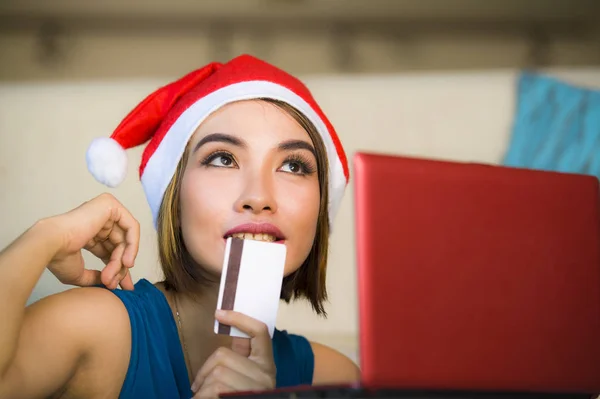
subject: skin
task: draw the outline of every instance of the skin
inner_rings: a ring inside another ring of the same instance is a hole
[[[103,194],[64,214],[40,220],[0,253],[0,301],[3,305],[0,326],[0,397],[23,398],[59,397],[64,398],[117,398],[127,371],[131,346],[129,317],[121,301],[108,290],[89,286],[103,283],[109,288],[133,289],[129,269],[134,265],[139,243],[139,224],[113,195]],[[289,274],[299,267],[310,249],[316,227],[319,196],[316,173],[299,175],[297,165],[286,160],[291,153],[303,153],[301,159],[316,162],[308,149],[280,150],[280,142],[292,140],[310,142],[308,135],[288,116],[268,103],[240,102],[223,108],[206,120],[192,138],[191,149],[204,137],[216,132],[232,134],[244,139],[246,147],[214,142],[203,145],[190,157],[182,184],[181,201],[184,239],[196,261],[209,272],[218,275],[224,247],[223,233],[235,225],[249,221],[270,221],[285,233],[288,250],[285,273]],[[213,285],[192,296],[175,295],[158,284],[173,309],[178,303],[183,325],[179,338],[184,338],[188,348],[189,376],[196,397],[214,397],[226,391],[273,388],[275,381],[275,370],[270,339],[264,324],[238,313],[215,314],[217,288]],[[315,356],[314,384],[330,384],[352,382],[359,378],[358,368],[348,359],[333,349],[311,342]],[[82,287],[49,296],[26,308],[25,304],[46,266],[63,283]],[[235,339],[214,335],[212,327],[215,318],[248,333],[252,339]],[[100,271],[86,269],[81,254],[83,248],[103,260],[106,266]],[[213,158],[209,164],[197,163],[215,148],[231,152],[236,163],[234,167],[225,157]]]

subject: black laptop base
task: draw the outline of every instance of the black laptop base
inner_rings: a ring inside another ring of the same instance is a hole
[[[237,398],[283,398],[288,399],[307,398],[388,398],[411,399],[538,399],[588,399],[595,398],[597,394],[562,393],[506,392],[482,391],[436,391],[414,390],[376,389],[372,389],[348,387],[305,387],[307,388],[284,389],[266,392],[244,393],[237,393],[229,396]]]

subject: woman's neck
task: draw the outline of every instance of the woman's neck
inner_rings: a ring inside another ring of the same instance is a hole
[[[176,292],[173,290],[165,291],[162,284],[158,287],[165,292],[172,309],[177,324],[190,378],[194,376],[206,359],[211,354],[220,346],[230,346],[230,337],[218,335],[214,333],[215,310],[217,305],[219,288],[219,284],[206,284],[191,293]]]
[[[217,306],[219,289],[219,283],[208,282],[197,286],[192,292],[179,292],[171,291],[171,297],[173,298],[182,318],[182,323],[186,325],[185,330],[192,328],[197,332],[201,330],[206,330],[206,326],[211,326],[214,322],[214,314]]]
[[[198,316],[205,314],[214,320],[214,312],[215,312],[218,300],[219,285],[212,286],[203,286],[195,292],[187,293],[175,293],[179,302],[188,314],[192,314]]]

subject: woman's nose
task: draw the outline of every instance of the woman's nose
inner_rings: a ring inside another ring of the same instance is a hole
[[[255,214],[258,214],[262,212],[268,212],[273,213],[277,211],[277,206],[275,198],[273,194],[273,185],[269,178],[265,177],[254,177],[249,180],[235,205],[236,211],[240,212],[249,211]]]

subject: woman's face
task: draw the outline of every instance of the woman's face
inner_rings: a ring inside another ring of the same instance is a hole
[[[184,242],[192,257],[209,272],[219,275],[221,271],[227,237],[233,234],[248,239],[280,242],[288,248],[284,275],[289,275],[300,267],[310,252],[315,237],[319,211],[320,195],[315,148],[307,132],[287,113],[271,103],[256,100],[232,103],[221,108],[203,122],[190,140],[188,160],[180,188],[181,224]]]

